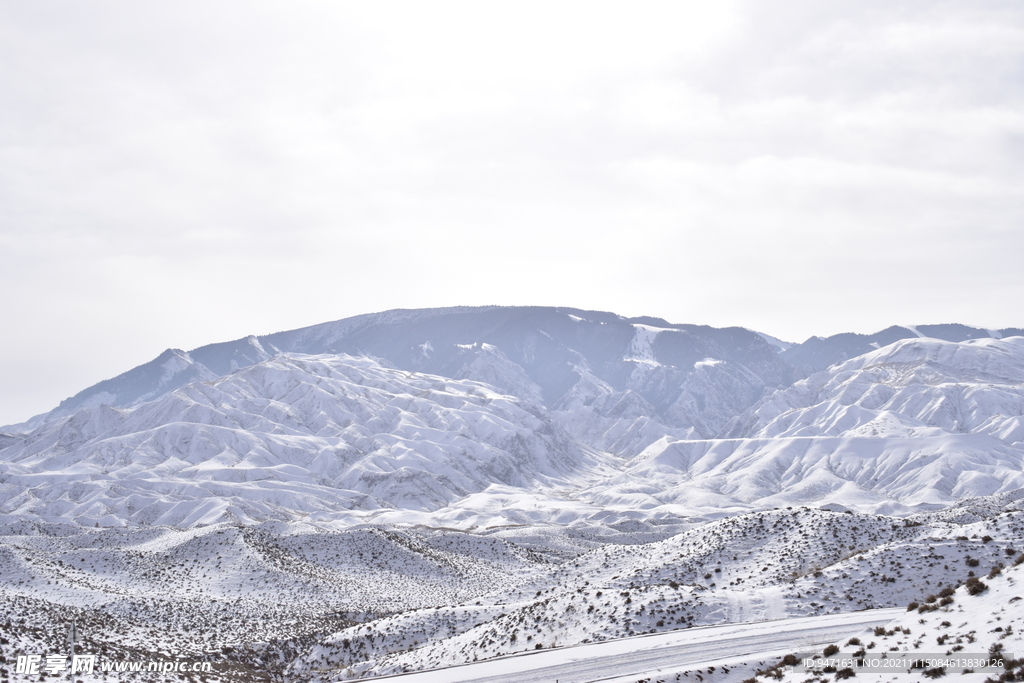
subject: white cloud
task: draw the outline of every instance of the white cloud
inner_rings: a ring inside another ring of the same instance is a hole
[[[87,384],[154,357],[165,346],[190,346],[386,308],[484,303],[573,305],[711,324],[741,324],[791,339],[846,330],[869,331],[899,321],[1018,325],[1024,154],[1024,9],[1017,2],[459,2],[63,3],[7,2],[0,11],[0,279],[6,319],[0,422],[26,418]]]

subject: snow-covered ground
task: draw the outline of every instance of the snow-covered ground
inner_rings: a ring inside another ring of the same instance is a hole
[[[1004,560],[1024,536],[1024,513],[1019,509],[1021,500],[1012,496],[973,503],[957,513],[911,520],[797,508],[746,514],[701,525],[659,541],[625,546],[613,536],[587,553],[571,553],[517,585],[485,595],[469,605],[443,606],[433,610],[396,614],[369,624],[354,625],[322,640],[291,666],[295,675],[316,676],[320,670],[345,670],[349,676],[416,671],[555,646],[581,644],[693,626],[840,613],[856,610],[900,606],[963,580],[974,564],[985,570]],[[523,539],[536,544],[537,537],[525,529]],[[515,529],[501,534],[507,540],[515,539]]]
[[[811,680],[820,683],[849,678],[876,683],[931,679],[952,675],[966,683],[989,681],[1024,681],[1024,553],[1014,557],[1007,558],[1008,568],[993,568],[988,574],[967,578],[967,582],[954,591],[938,592],[910,605],[904,613],[887,624],[842,638],[816,653],[810,665],[782,666],[757,677],[758,683],[771,679],[789,683]],[[919,660],[920,664],[911,668],[889,669],[883,664],[870,670],[874,660],[882,661]],[[977,660],[996,660],[997,665],[993,671],[978,671]]]
[[[604,644],[633,636],[698,632],[702,626],[844,615],[868,608],[901,607],[959,583],[971,570],[983,575],[1018,552],[1024,529],[1021,497],[1003,495],[908,519],[798,508],[754,512],[685,528],[641,522],[611,526],[518,526],[473,532],[420,527],[361,527],[329,532],[313,525],[270,523],[254,526],[220,524],[183,530],[166,527],[96,529],[25,521],[0,527],[0,634],[9,641],[0,650],[9,661],[25,653],[60,651],[65,624],[77,620],[84,646],[117,658],[157,657],[209,658],[220,667],[241,667],[223,680],[245,680],[259,670],[310,683],[432,669],[575,645]]]
[[[795,649],[807,619],[828,619],[836,628],[951,591],[975,573],[990,586],[978,596],[957,595],[935,612],[908,613],[881,632],[889,647],[912,647],[903,631],[926,627],[926,637],[1016,643],[1019,603],[1011,595],[1020,568],[993,571],[1020,553],[1024,531],[1024,338],[955,326],[934,328],[956,340],[928,338],[929,327],[899,328],[888,347],[873,336],[869,352],[798,380],[783,355],[802,350],[819,360],[865,339],[786,346],[741,328],[717,329],[568,309],[490,308],[391,312],[183,352],[175,351],[79,394],[44,416],[0,432],[0,681],[19,655],[59,651],[67,622],[77,621],[84,646],[117,658],[203,657],[220,667],[211,680],[323,683],[431,670],[544,679],[639,676],[660,680],[743,680],[771,664],[771,653]],[[839,634],[816,627],[815,640]],[[979,618],[993,621],[984,639]]]

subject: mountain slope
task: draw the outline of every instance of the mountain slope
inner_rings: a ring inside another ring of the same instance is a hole
[[[172,656],[180,660],[214,660],[215,680],[266,680],[326,633],[387,614],[438,607],[471,600],[500,588],[514,585],[548,566],[548,561],[510,542],[449,531],[364,528],[331,533],[304,524],[245,526],[223,524],[188,530],[167,528],[97,529],[23,521],[13,525],[0,524],[0,657],[4,679],[19,655],[62,652],[67,622],[77,620],[82,650],[108,660],[161,660]],[[114,680],[137,680],[137,673],[114,676]]]
[[[637,507],[651,514],[674,512],[679,515],[707,515],[732,513],[753,507],[785,505],[829,505],[881,514],[902,514],[949,505],[965,497],[991,494],[1024,486],[1024,450],[984,435],[958,435],[934,438],[871,438],[797,437],[754,439],[681,441],[665,438],[647,448],[618,475],[582,491],[601,504],[631,497]]]
[[[671,324],[655,318],[626,319],[611,313],[547,307],[464,307],[456,308],[388,311],[262,336],[204,346],[188,352],[170,349],[151,362],[89,388],[64,401],[53,412],[30,421],[31,426],[101,404],[127,409],[196,380],[210,380],[282,353],[366,355],[403,370],[484,382],[497,390],[549,408],[572,410],[580,414],[577,436],[589,443],[602,441],[604,433],[629,427],[615,411],[616,405],[634,395],[641,398],[647,417],[663,428],[660,435],[690,428],[697,436],[712,437],[733,417],[772,389],[788,385],[794,378],[791,370],[761,335],[741,328],[718,329],[705,326]]]
[[[608,544],[531,576],[527,581],[480,598],[473,603],[388,616],[374,622],[352,626],[322,640],[292,665],[290,674],[324,681],[454,665],[521,651],[576,644],[708,624],[745,622],[840,612],[876,607],[899,607],[963,580],[973,563],[987,571],[1019,552],[1014,548],[1024,532],[1024,513],[1010,505],[993,517],[962,525],[924,519],[910,523],[887,517],[847,514],[801,508],[750,513],[706,524],[664,540],[637,546]]]
[[[496,393],[480,383],[398,371],[365,358],[284,354],[213,381],[193,383],[128,411],[99,405],[47,423],[0,451],[1,513],[43,519],[74,520],[84,524],[148,523],[186,526],[232,518],[248,522],[310,515],[317,520],[349,519],[353,510],[434,510],[493,485],[526,488],[585,479],[602,458],[585,451],[536,407]]]
[[[634,332],[622,362],[634,364],[628,381],[645,390],[617,389],[580,366],[580,379],[554,410],[497,391],[487,384],[397,369],[364,357],[283,353],[214,380],[196,381],[126,410],[102,405],[48,420],[29,433],[7,435],[0,450],[0,513],[113,525],[143,523],[187,526],[217,521],[314,520],[331,526],[356,522],[433,524],[459,527],[599,520],[714,518],[777,505],[835,506],[880,514],[907,514],[1024,486],[1024,338],[985,339],[956,343],[920,338],[904,340],[816,374],[755,402],[756,376],[744,366],[712,358],[694,363],[667,409],[651,405],[669,377],[683,374],[658,347],[665,330],[642,323],[626,324]],[[538,398],[542,393],[523,367],[488,343],[478,342],[450,352],[473,354],[464,371]],[[747,401],[755,404],[729,424],[734,439],[703,439],[698,426],[670,427],[659,421],[683,403],[704,417],[710,404],[738,412]],[[196,365],[178,365],[179,355],[164,361],[197,373]]]
[[[900,341],[813,375],[764,399],[733,423],[730,439],[701,440],[667,436],[652,444],[627,464],[622,473],[583,492],[601,504],[632,497],[637,507],[681,514],[706,514],[713,509],[738,511],[756,500],[759,505],[835,504],[863,511],[898,514],[952,504],[963,498],[1012,490],[1024,485],[1024,336],[1000,340],[982,339],[958,343],[918,338]]]
[[[806,658],[812,665],[782,666],[762,672],[753,680],[758,682],[770,680],[794,683],[809,680],[829,681],[854,677],[876,683],[933,679],[955,674],[957,679],[975,682],[1024,680],[1024,658],[1019,657],[1024,642],[1024,605],[1020,583],[1024,576],[1024,553],[1014,560],[1013,555],[1005,558],[1012,566],[1002,570],[1002,562],[986,576],[978,579],[972,571],[962,586],[942,597],[935,595],[921,598],[921,606],[914,605],[906,614],[881,627],[855,634]],[[892,668],[884,661],[899,659],[917,664],[904,668]],[[976,663],[992,658],[998,663],[985,671]],[[856,660],[865,660],[865,668],[849,666]],[[838,668],[834,662],[849,660]],[[880,662],[871,669],[872,659]]]
[[[779,437],[784,436],[905,436],[951,434],[989,434],[1011,445],[1024,439],[1024,336],[1001,340],[985,339],[955,344],[931,339],[908,339],[863,355],[801,381],[785,391],[777,392],[752,410],[752,416],[735,433],[739,436]]]
[[[1005,328],[998,331],[958,324],[940,324],[936,325],[893,326],[872,334],[842,333],[825,338],[813,337],[800,344],[789,345],[779,351],[782,358],[799,370],[803,376],[823,370],[833,365],[870,352],[901,340],[917,338],[930,338],[953,342],[960,342],[975,339],[992,338],[999,339],[1007,337],[1024,335],[1024,328]]]

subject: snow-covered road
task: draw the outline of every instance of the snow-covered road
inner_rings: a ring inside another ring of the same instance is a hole
[[[878,609],[840,614],[698,628],[537,652],[445,669],[385,677],[398,683],[585,683],[653,672],[658,670],[675,671],[698,664],[705,665],[759,655],[771,655],[807,649],[814,645],[831,642],[866,628],[886,623],[904,613],[904,609]]]

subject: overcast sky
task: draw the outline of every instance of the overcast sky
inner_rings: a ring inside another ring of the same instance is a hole
[[[1024,326],[1024,2],[1003,2],[781,1],[385,2],[135,2],[12,0],[0,4],[0,345],[0,424],[22,421],[93,383],[151,359],[167,347],[184,348],[392,308],[489,304],[574,306],[720,326],[742,325],[793,341],[845,331],[872,332],[895,323],[961,322],[988,327]]]

